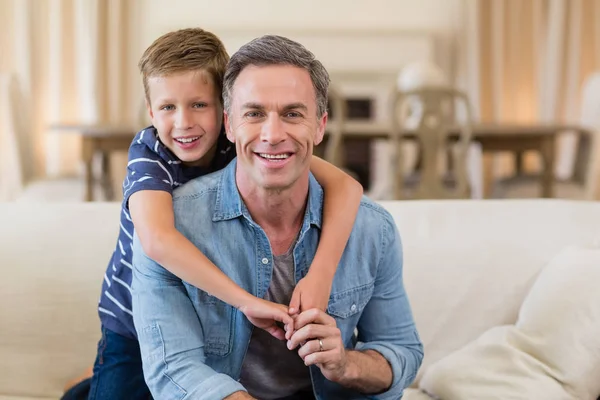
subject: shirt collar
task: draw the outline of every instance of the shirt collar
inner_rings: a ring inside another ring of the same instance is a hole
[[[237,159],[234,159],[224,168],[217,189],[217,197],[214,210],[213,221],[215,222],[237,218],[243,216],[252,221],[246,206],[243,202],[237,188],[236,179],[236,173]],[[309,179],[309,184],[308,203],[303,222],[302,233],[308,229],[310,225],[314,225],[321,230],[322,222],[323,190],[312,174],[310,172]]]

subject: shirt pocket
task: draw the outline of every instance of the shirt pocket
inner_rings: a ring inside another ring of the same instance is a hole
[[[331,294],[327,312],[337,319],[346,319],[360,315],[369,301],[373,292],[374,284],[373,282],[368,284],[352,288]]]
[[[194,287],[194,291],[190,295],[203,329],[205,347],[204,351],[207,356],[216,356],[223,357],[229,355],[232,348],[233,328],[235,313],[232,306]]]

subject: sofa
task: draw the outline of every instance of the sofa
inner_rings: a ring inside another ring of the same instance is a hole
[[[600,329],[593,334],[588,332],[598,324],[600,280],[594,281],[600,262],[596,257],[600,248],[600,203],[537,199],[533,200],[482,200],[381,202],[391,212],[400,230],[404,252],[404,280],[425,351],[425,357],[415,383],[404,395],[405,400],[458,399],[595,399],[600,393],[593,393],[600,383]],[[83,203],[59,204],[3,203],[0,207],[0,399],[59,399],[64,384],[93,363],[99,330],[96,308],[104,271],[118,234],[119,203]],[[564,265],[571,263],[580,269],[564,278]],[[539,347],[565,348],[546,357]],[[538,387],[537,392],[526,393],[523,388],[529,383]],[[545,338],[556,333],[562,335],[558,340]],[[522,396],[511,394],[510,390],[522,391]],[[551,305],[551,312],[542,309]]]

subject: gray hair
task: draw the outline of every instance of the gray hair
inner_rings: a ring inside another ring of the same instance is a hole
[[[309,72],[316,95],[317,109],[317,117],[322,116],[326,111],[328,90],[330,79],[327,71],[320,61],[315,58],[314,54],[298,43],[282,36],[266,35],[255,39],[241,47],[230,59],[224,76],[223,91],[224,108],[228,112],[230,111],[232,90],[236,79],[244,68],[250,65],[260,66],[275,65],[289,65],[302,68]]]

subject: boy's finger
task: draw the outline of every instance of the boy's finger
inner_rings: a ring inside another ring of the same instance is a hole
[[[298,290],[294,290],[292,297],[290,301],[289,309],[288,310],[289,314],[295,314],[299,312],[301,299],[301,292]]]

